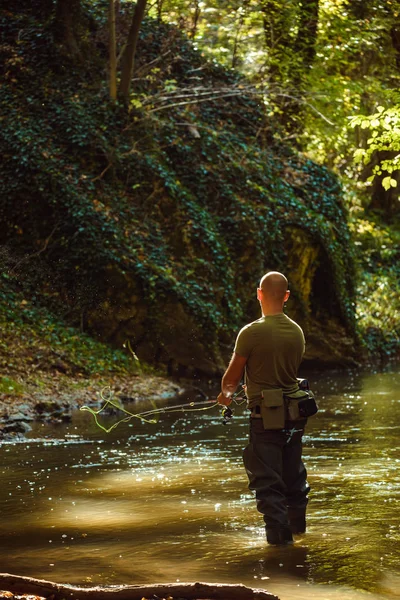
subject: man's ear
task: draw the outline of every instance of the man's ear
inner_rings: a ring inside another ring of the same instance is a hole
[[[284,302],[288,302],[287,301],[290,295],[290,291],[288,290],[287,290],[284,297]]]
[[[257,288],[257,298],[260,303],[262,299],[262,290],[261,288]]]

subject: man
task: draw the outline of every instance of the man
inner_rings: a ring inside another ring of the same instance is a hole
[[[246,326],[239,332],[231,361],[223,377],[218,402],[224,405],[229,405],[245,370],[245,385],[248,407],[251,411],[249,444],[244,451],[243,460],[249,480],[249,488],[255,491],[257,507],[265,519],[267,542],[276,545],[293,543],[292,533],[304,533],[306,526],[305,516],[309,489],[306,479],[306,471],[301,458],[303,433],[306,419],[291,421],[287,419],[283,404],[279,408],[279,399],[288,394],[296,394],[299,389],[297,374],[305,349],[304,335],[301,327],[283,313],[283,307],[290,294],[286,277],[281,273],[272,271],[264,275],[257,290],[257,297],[261,307],[262,317]],[[275,403],[265,399],[270,397],[278,399]],[[283,419],[279,426],[279,413]],[[269,422],[269,414],[274,415]]]

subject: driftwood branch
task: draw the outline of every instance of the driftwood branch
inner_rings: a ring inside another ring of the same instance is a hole
[[[255,589],[239,584],[185,583],[172,583],[148,585],[132,585],[101,587],[81,587],[64,584],[59,584],[49,581],[14,575],[6,573],[0,573],[0,589],[17,594],[29,594],[57,600],[139,600],[145,598],[151,598],[155,595],[161,598],[171,597],[176,598],[184,598],[188,600],[279,600],[278,597],[261,589]]]

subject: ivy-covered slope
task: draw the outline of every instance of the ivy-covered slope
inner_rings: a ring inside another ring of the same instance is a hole
[[[274,145],[273,128],[258,98],[238,75],[204,59],[177,31],[151,21],[144,24],[139,45],[131,109],[109,103],[106,86],[105,24],[102,15],[91,14],[91,29],[81,63],[73,63],[54,45],[49,24],[38,21],[33,13],[9,10],[2,12],[0,111],[1,195],[0,208],[3,269],[39,304],[45,304],[69,323],[76,324],[118,347],[128,338],[140,359],[168,365],[170,371],[217,373],[230,353],[237,329],[259,314],[254,292],[259,279],[267,269],[283,270],[291,281],[292,298],[287,312],[301,322],[309,336],[308,357],[323,362],[351,360],[354,331],[354,268],[349,234],[338,182],[332,174],[289,148]],[[119,26],[121,36],[127,27],[122,15]]]

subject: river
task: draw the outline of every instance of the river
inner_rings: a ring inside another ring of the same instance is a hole
[[[237,407],[231,424],[224,426],[218,409],[161,415],[158,424],[143,423],[135,419],[106,434],[95,425],[90,414],[78,411],[68,425],[35,424],[25,441],[0,444],[0,571],[84,585],[178,581],[239,582],[271,591],[284,600],[308,598],[348,600],[400,598],[400,367],[384,370],[307,373],[320,404],[320,412],[309,421],[304,442],[304,456],[311,488],[307,535],[296,537],[295,545],[282,548],[266,546],[262,521],[248,487],[240,456],[247,439],[248,417],[243,407]],[[105,423],[111,424],[116,416],[107,416]]]

